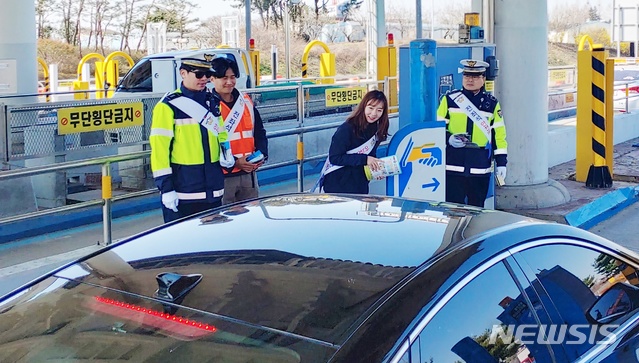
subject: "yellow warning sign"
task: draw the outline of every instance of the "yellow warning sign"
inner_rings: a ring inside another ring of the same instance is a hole
[[[57,109],[58,121],[58,135],[85,132],[109,129],[144,125],[144,107],[142,102],[137,102],[133,103],[125,103],[83,107]]]
[[[494,81],[488,80],[487,79],[484,86],[486,91],[489,92],[493,92],[494,90]]]
[[[326,89],[325,91],[326,107],[333,107],[337,106],[358,104],[362,100],[364,95],[367,91],[367,87],[351,87],[347,88],[334,88]]]

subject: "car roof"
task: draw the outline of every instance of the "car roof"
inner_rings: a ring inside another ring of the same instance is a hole
[[[114,263],[104,264],[105,253],[82,262],[86,266],[91,266],[90,273],[78,278],[75,268],[59,272],[58,276],[150,297],[157,291],[156,275],[163,272],[177,272],[183,274],[203,274],[203,280],[184,299],[183,305],[252,323],[269,326],[323,341],[339,344],[355,321],[381,297],[431,257],[469,238],[507,224],[531,221],[525,217],[467,207],[463,208],[445,204],[376,197],[305,194],[295,194],[267,198],[231,207],[173,224],[123,242],[109,250],[108,259]],[[339,323],[322,329],[304,329],[291,323],[300,316],[310,319],[313,308],[329,295],[347,293],[344,303],[351,308],[342,312],[339,307],[325,307],[324,315],[339,314]],[[278,312],[266,309],[253,312],[245,310],[229,311],[218,301],[240,299],[249,301],[267,297],[282,302]],[[458,221],[464,221],[463,233],[452,233]],[[254,291],[240,291],[251,284],[256,287]],[[344,277],[353,274],[353,286]],[[294,290],[292,296],[282,285]],[[284,312],[297,311],[289,317]]]
[[[315,347],[305,350],[309,356],[331,356],[332,352],[368,327],[381,334],[378,351],[389,352],[388,348],[416,314],[447,281],[464,264],[465,271],[512,244],[549,233],[554,235],[588,233],[518,215],[446,203],[410,200],[389,197],[319,194],[286,194],[235,204],[162,226],[130,238],[79,261],[53,274],[75,296],[86,295],[83,304],[97,311],[133,306],[143,309],[171,306],[180,318],[215,324],[226,331],[253,329],[252,337],[274,334]],[[160,304],[158,278],[166,273],[202,277],[198,282],[179,299]],[[401,301],[416,301],[399,320],[384,322],[383,317]],[[340,352],[351,358],[363,349],[372,352],[371,347],[352,345]],[[410,286],[422,286],[419,296],[412,296]],[[437,277],[427,274],[432,265]],[[506,239],[490,238],[506,234]]]

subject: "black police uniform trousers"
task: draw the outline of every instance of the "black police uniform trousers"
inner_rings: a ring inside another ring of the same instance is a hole
[[[211,209],[216,208],[221,206],[222,201],[221,199],[217,201],[212,203],[204,202],[188,202],[190,203],[182,202],[177,206],[178,212],[174,212],[173,210],[167,208],[162,205],[162,209],[164,221],[166,223],[188,216],[204,211]]]
[[[484,203],[487,195],[490,182],[490,178],[492,174],[488,174],[479,176],[464,176],[458,173],[446,172],[446,201],[455,203],[472,205],[484,208]]]

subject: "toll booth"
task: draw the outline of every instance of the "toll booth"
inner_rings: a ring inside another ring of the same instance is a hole
[[[399,54],[399,79],[401,86],[399,92],[399,106],[400,128],[414,122],[431,121],[436,121],[436,111],[441,97],[449,91],[462,88],[462,77],[460,61],[464,59],[484,60],[492,66],[487,72],[485,89],[489,92],[494,92],[494,81],[498,72],[498,63],[495,57],[495,45],[488,43],[476,43],[460,44],[438,43],[433,40],[424,39],[412,41],[409,45],[400,47]],[[417,115],[412,111],[413,106],[423,108],[423,115]],[[417,78],[421,82],[416,82]]]
[[[437,121],[436,113],[441,97],[451,90],[462,88],[462,70],[460,61],[464,59],[484,60],[489,63],[489,69],[486,74],[486,91],[494,92],[494,81],[498,71],[498,62],[495,58],[495,45],[481,42],[471,42],[460,44],[439,43],[429,39],[419,39],[399,48],[399,130],[390,141],[388,153],[397,155],[402,173],[397,176],[386,178],[386,194],[390,195],[441,201],[445,201],[445,153],[446,149],[445,130],[445,123]],[[494,182],[492,178],[485,207],[494,209]]]

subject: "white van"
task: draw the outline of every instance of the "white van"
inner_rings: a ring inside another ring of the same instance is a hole
[[[231,59],[237,62],[240,73],[235,86],[239,89],[251,88],[255,86],[251,75],[253,74],[251,62],[247,51],[240,48],[208,48],[210,49],[186,50],[181,50],[155,54],[144,57],[138,62],[134,66],[120,81],[114,93],[114,97],[130,95],[132,93],[163,93],[175,90],[179,87],[181,80],[179,69],[181,59],[206,54],[212,54],[216,57],[223,57]]]

